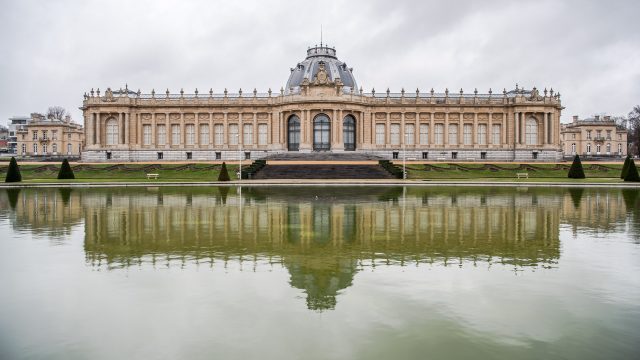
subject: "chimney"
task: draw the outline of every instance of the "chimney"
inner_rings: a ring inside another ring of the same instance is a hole
[[[598,121],[600,120],[600,116],[599,115],[595,115],[595,120]]]
[[[70,123],[71,122],[71,118],[70,115],[66,115],[64,119],[65,124],[66,123]]]
[[[577,123],[578,119],[578,115],[574,115],[573,118],[573,122],[576,123]]]
[[[604,116],[604,120],[606,121],[610,121],[610,116],[606,115],[608,116]]]

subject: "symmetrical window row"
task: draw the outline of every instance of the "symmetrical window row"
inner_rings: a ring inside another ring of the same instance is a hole
[[[197,143],[196,140],[196,127],[193,123],[184,125],[185,137],[185,145],[193,146],[197,144],[206,146],[210,144],[210,131],[208,123],[199,125]],[[254,145],[253,128],[253,124],[243,124],[242,144],[247,145]],[[160,146],[167,145],[167,133],[165,124],[158,124],[156,127],[156,144]],[[222,145],[224,141],[224,128],[222,124],[214,124],[213,145]],[[257,145],[267,145],[268,139],[268,128],[267,124],[258,124],[258,132]],[[181,126],[174,123],[171,127],[171,145],[181,145]],[[142,126],[142,135],[143,145],[152,145],[152,125],[146,124]],[[238,145],[238,124],[229,124],[229,145]],[[118,139],[117,126],[107,128],[107,145],[115,145]]]
[[[393,122],[390,126],[390,145],[401,145],[401,125]],[[375,141],[376,145],[386,145],[386,124],[379,124],[375,125]],[[450,124],[448,127],[448,145],[458,145],[459,134],[458,129],[458,124]],[[477,126],[476,139],[477,144],[482,145],[487,145],[487,124],[480,124]],[[415,145],[415,124],[405,124],[405,129],[404,133],[406,145]],[[420,124],[419,131],[419,145],[429,145],[429,133],[430,129],[428,124]],[[444,124],[434,124],[434,143],[437,145],[444,145]],[[473,145],[473,126],[470,124],[464,124],[463,129],[463,145]],[[491,138],[492,144],[501,144],[502,129],[500,124],[493,124]]]

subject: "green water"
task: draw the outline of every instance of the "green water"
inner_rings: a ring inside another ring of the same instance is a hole
[[[609,189],[353,187],[327,187],[176,188],[0,189],[0,359],[545,359],[631,359],[640,355],[640,190]]]

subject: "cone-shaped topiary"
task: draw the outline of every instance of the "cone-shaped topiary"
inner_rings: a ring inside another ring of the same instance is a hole
[[[623,179],[625,178],[628,171],[629,166],[631,159],[630,155],[627,155],[624,162],[622,169],[620,178]]]
[[[219,174],[218,181],[230,181],[230,179],[225,161],[222,164],[222,167]]]
[[[75,177],[72,169],[67,159],[65,158],[62,163],[61,167],[59,171],[57,179],[75,179]]]
[[[624,179],[624,181],[635,182],[640,182],[640,176],[639,176],[637,168],[633,159],[631,159],[629,165],[628,171]]]
[[[580,160],[579,155],[576,155],[570,168],[568,174],[568,178],[579,179],[584,179],[585,177],[584,171]]]
[[[15,157],[11,157],[11,158],[6,176],[5,181],[6,182],[21,182],[22,178],[19,167],[16,160],[15,161]]]

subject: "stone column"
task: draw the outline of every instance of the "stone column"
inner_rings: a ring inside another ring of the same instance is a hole
[[[180,123],[179,125],[180,127],[179,147],[184,147],[186,144],[185,124],[184,121],[184,113],[182,110],[180,113]]]
[[[479,144],[478,133],[477,128],[478,130],[478,116],[477,112],[474,112],[473,122],[472,135],[472,144],[474,148],[478,146]],[[484,139],[487,140],[486,138]],[[486,137],[486,133],[485,136]]]
[[[152,147],[157,147],[158,143],[157,142],[157,115],[155,112],[151,114],[151,143]],[[143,143],[144,142],[139,143],[142,145]]]
[[[407,143],[406,139],[405,124],[405,111],[401,112],[400,127],[400,144],[404,145],[406,148]]]
[[[548,135],[547,137],[548,131],[548,113],[544,111],[543,115],[542,134],[542,145],[546,145],[548,140]]]
[[[449,114],[447,111],[445,114],[443,136],[443,144],[445,148],[449,145],[449,133],[448,129],[449,125]]]
[[[123,143],[128,147],[130,144],[130,138],[131,140],[130,133],[130,113],[126,112],[124,118],[125,125],[124,128],[125,128],[124,139]]]
[[[223,147],[228,148],[230,133],[229,135],[228,116],[228,112],[225,111],[223,115],[223,144],[221,144]]]
[[[96,122],[95,126],[96,132],[96,143],[99,147],[100,146],[102,145],[101,140],[101,113],[99,112],[97,112]]]
[[[464,113],[460,111],[459,115],[458,126],[458,146],[460,147],[464,146],[464,137],[463,139],[464,133]]]
[[[198,112],[194,112],[194,148],[199,149],[200,147],[200,129],[199,114]]]
[[[386,112],[385,139],[385,147],[390,147],[390,113],[388,112]]]
[[[259,137],[258,131],[257,118],[257,114],[255,111],[253,114],[252,124],[253,130],[252,135],[253,137],[252,146],[255,146],[254,147],[258,145],[258,135]]]
[[[514,143],[517,145],[519,145],[519,112],[514,112]]]
[[[118,144],[123,144],[124,142],[124,122],[122,114],[122,112],[118,112],[118,126],[119,130],[118,137]]]
[[[502,115],[501,133],[502,143],[501,145],[505,145],[508,143],[507,130],[507,114],[503,112]]]
[[[486,140],[486,144],[487,146],[492,148],[494,144],[493,143],[493,128],[492,130],[493,122],[493,118],[492,120],[493,115],[490,111],[488,114],[488,120],[486,134],[487,138]]]
[[[172,139],[172,131],[170,123],[170,112],[166,112],[165,115],[165,149],[169,149]]]
[[[213,120],[213,114],[212,112],[208,112],[209,118],[208,117],[209,131],[209,141],[208,148],[213,150],[214,146],[215,132]]]
[[[435,133],[434,135],[435,130],[434,117],[435,112],[431,112],[430,115],[429,126],[429,130],[428,137],[429,147],[433,147],[435,144]]]

